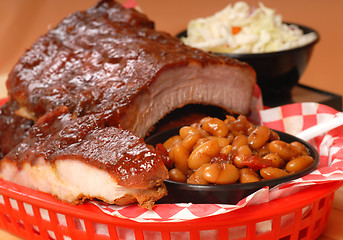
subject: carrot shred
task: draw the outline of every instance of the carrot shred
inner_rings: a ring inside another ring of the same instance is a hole
[[[237,27],[233,26],[232,29],[232,33],[233,35],[237,34],[241,31],[241,27]]]

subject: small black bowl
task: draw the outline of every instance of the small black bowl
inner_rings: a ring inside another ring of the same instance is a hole
[[[281,140],[289,143],[294,141],[298,141],[305,145],[310,155],[314,158],[314,162],[308,167],[302,171],[284,177],[268,180],[264,180],[259,182],[247,183],[240,183],[221,185],[200,185],[183,183],[167,180],[165,182],[168,191],[168,195],[160,200],[159,203],[205,203],[228,204],[237,204],[242,199],[262,188],[266,186],[273,187],[279,184],[287,182],[304,176],[316,169],[319,162],[319,154],[310,144],[292,135],[282,132],[273,130],[279,134]],[[169,138],[175,135],[177,135],[180,128],[173,128],[156,134],[149,137],[144,141],[148,144],[155,145],[158,143],[162,143]]]
[[[319,40],[319,36],[318,32],[311,28],[302,25],[291,23],[286,23],[288,24],[297,25],[305,34],[312,32],[316,33],[317,37],[315,40],[306,45],[291,49],[274,52],[262,53],[226,53],[214,52],[214,54],[235,58],[239,60],[247,63],[255,69],[257,76],[257,83],[261,89],[263,98],[264,104],[268,106],[274,106],[276,101],[280,106],[280,103],[286,102],[291,99],[291,90],[298,83],[300,78],[305,70],[312,54],[314,46]],[[186,30],[176,35],[178,38],[187,37],[187,32]]]

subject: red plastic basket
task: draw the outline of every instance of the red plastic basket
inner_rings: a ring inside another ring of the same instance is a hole
[[[288,197],[257,205],[245,207],[232,212],[199,219],[179,222],[137,222],[132,220],[109,216],[92,204],[87,204],[74,206],[56,200],[50,195],[5,181],[0,179],[0,227],[16,235],[26,239],[83,239],[105,240],[114,239],[161,239],[165,240],[180,239],[189,239],[193,240],[206,239],[240,240],[245,239],[275,239],[284,240],[305,239],[312,240],[318,237],[325,228],[331,208],[335,191],[341,186],[343,182],[334,182],[315,185]]]
[[[310,186],[304,190],[290,196],[262,204],[246,207],[227,213],[193,220],[177,222],[138,222],[133,220],[113,217],[102,212],[99,208],[92,204],[86,204],[74,206],[57,200],[50,195],[0,179],[0,228],[26,239],[55,239],[59,240],[78,239],[86,240],[133,239],[159,240],[188,239],[192,240],[207,239],[239,240],[246,239],[266,240],[267,239],[286,240],[305,239],[312,240],[318,237],[323,231],[326,225],[331,208],[335,192],[343,183],[338,181]],[[0,99],[0,106],[5,103],[8,99]]]

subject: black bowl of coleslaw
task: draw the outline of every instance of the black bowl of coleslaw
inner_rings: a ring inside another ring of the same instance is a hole
[[[301,25],[292,23],[286,23],[298,26],[305,34],[313,32],[317,36],[314,40],[304,45],[295,48],[273,52],[259,53],[230,53],[212,52],[215,54],[231,57],[247,63],[255,69],[257,77],[257,83],[261,89],[263,98],[264,104],[268,106],[273,106],[285,103],[290,102],[291,98],[291,90],[297,85],[309,62],[315,45],[319,40],[319,33],[312,28]],[[176,36],[181,39],[187,36],[187,29]]]

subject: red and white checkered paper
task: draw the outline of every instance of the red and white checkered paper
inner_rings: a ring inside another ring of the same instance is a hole
[[[165,222],[184,221],[225,213],[232,211],[251,205],[267,202],[279,198],[286,197],[314,184],[318,184],[333,181],[343,181],[343,125],[309,141],[318,151],[320,156],[320,162],[318,168],[311,173],[303,177],[277,186],[271,189],[267,187],[263,188],[243,199],[236,205],[214,204],[193,204],[189,203],[175,204],[159,204],[150,210],[144,209],[136,205],[122,206],[107,205],[100,202],[94,202],[104,213],[122,218],[127,218],[139,222]],[[259,116],[260,123],[270,128],[286,132],[292,134],[296,134],[316,124],[333,118],[343,113],[339,112],[328,106],[316,103],[298,103],[286,105],[265,110],[261,110],[261,95],[259,89],[256,87],[252,105],[254,110],[251,118],[257,120],[255,116]]]
[[[275,187],[271,189],[265,187],[243,199],[236,205],[210,204],[193,204],[189,203],[175,204],[161,204],[157,205],[151,210],[144,209],[136,205],[123,206],[107,205],[101,202],[91,202],[101,209],[104,213],[122,218],[127,218],[139,222],[166,222],[185,221],[230,212],[251,205],[267,202],[279,198],[288,196],[314,184],[318,184],[333,181],[343,181],[343,126],[309,141],[318,151],[320,155],[320,163],[317,170],[303,177]],[[327,106],[315,103],[299,103],[286,105],[265,110],[263,108],[261,92],[258,86],[256,85],[253,98],[251,102],[251,114],[249,119],[253,121],[274,129],[286,132],[292,134],[296,134],[316,124],[333,118],[342,113],[335,110]],[[135,0],[128,0],[128,5],[124,7],[137,7]]]

